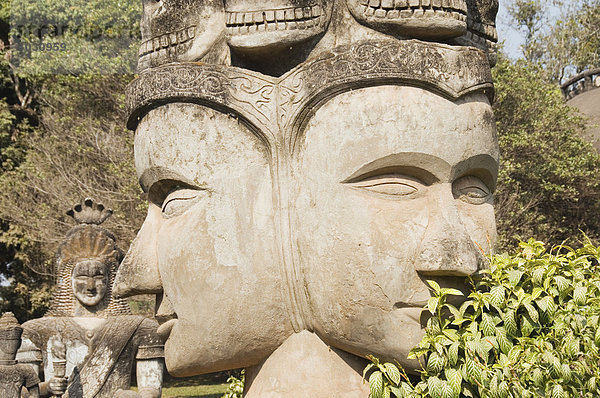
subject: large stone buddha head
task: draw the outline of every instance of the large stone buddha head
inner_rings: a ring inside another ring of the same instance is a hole
[[[164,323],[159,332],[166,338],[165,355],[168,372],[181,376],[259,364],[295,332],[308,330],[333,347],[360,356],[375,354],[414,367],[405,357],[423,335],[422,307],[431,295],[425,280],[434,280],[443,286],[465,289],[465,278],[485,265],[484,255],[496,239],[492,198],[498,169],[497,137],[490,102],[491,83],[487,57],[480,51],[412,41],[390,42],[343,47],[309,61],[278,79],[232,68],[197,65],[171,66],[142,75],[129,89],[133,108],[129,126],[136,129],[135,154],[137,173],[150,201],[148,215],[121,267],[114,287],[118,294],[157,293],[161,305],[156,316]]]

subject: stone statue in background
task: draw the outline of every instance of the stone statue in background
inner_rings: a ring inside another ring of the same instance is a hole
[[[21,335],[23,330],[14,316],[11,312],[5,312],[0,319],[0,397],[5,398],[20,398],[23,386],[27,390],[29,398],[35,398],[39,397],[39,379],[37,374],[31,366],[24,364],[20,364],[15,360],[17,352],[21,343]]]
[[[472,21],[485,19],[491,42],[495,1],[431,1],[357,2],[349,11],[350,0],[318,3],[326,25],[315,24],[313,6],[298,9],[280,29],[278,14],[286,18],[290,3],[272,0],[263,11],[251,9],[250,3],[225,2],[232,64],[174,63],[144,70],[129,88],[130,128],[135,130],[135,159],[139,180],[149,199],[148,215],[123,262],[115,282],[115,294],[122,296],[144,293],[157,294],[159,334],[164,337],[167,371],[178,377],[248,366],[245,397],[367,397],[369,393],[361,374],[367,354],[397,360],[411,372],[419,366],[406,356],[422,337],[428,317],[421,310],[431,295],[426,279],[467,292],[465,277],[487,265],[483,253],[491,250],[495,240],[493,197],[498,170],[498,146],[492,108],[491,56],[467,40],[456,46],[461,37],[473,38],[470,28],[485,29]],[[378,20],[381,8],[399,10],[386,20]],[[272,41],[290,44],[278,49]]]
[[[45,380],[41,385],[41,396],[56,395],[73,398],[111,397],[130,396],[125,390],[129,390],[132,367],[135,363],[139,397],[160,397],[161,391],[163,364],[163,347],[156,333],[156,322],[141,316],[132,316],[128,305],[124,300],[113,298],[112,285],[122,257],[122,252],[117,246],[115,237],[99,225],[113,212],[88,198],[68,212],[80,224],[70,230],[60,247],[57,256],[58,282],[51,306],[45,317],[26,322],[23,326],[25,331],[23,337],[27,351],[41,351]]]

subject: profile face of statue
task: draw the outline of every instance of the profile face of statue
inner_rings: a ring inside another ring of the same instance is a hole
[[[89,307],[93,307],[101,303],[107,293],[109,273],[106,265],[97,259],[89,259],[78,262],[74,267],[72,277],[72,282],[73,292],[77,300],[82,304]]]
[[[336,96],[316,111],[299,138],[299,146],[295,154],[292,186],[296,187],[292,205],[295,216],[297,250],[309,302],[314,330],[328,344],[359,355],[370,354],[400,360],[403,365],[414,368],[419,366],[405,359],[409,351],[424,336],[422,309],[431,295],[425,280],[434,280],[444,287],[453,287],[466,291],[465,277],[485,265],[482,251],[488,252],[495,239],[495,225],[492,198],[498,167],[498,151],[494,119],[487,97],[481,94],[471,94],[454,102],[421,88],[394,86],[378,86],[351,91]]]
[[[157,281],[158,291],[163,290],[163,305],[157,311],[158,320],[174,318],[161,326],[159,333],[166,339],[165,352],[166,365],[172,375],[182,376],[255,364],[275,350],[292,331],[281,296],[281,280],[274,227],[270,162],[266,145],[242,123],[226,114],[199,105],[175,103],[162,106],[149,112],[137,126],[135,142],[135,162],[142,186],[148,193],[149,205],[148,215],[121,267],[136,269],[135,275],[156,275],[157,280],[148,282],[146,287]],[[166,302],[172,303],[172,309],[166,309]]]

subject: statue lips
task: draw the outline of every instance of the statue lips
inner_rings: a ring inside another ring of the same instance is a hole
[[[157,307],[155,311],[155,320],[159,323],[159,327],[157,333],[164,343],[169,337],[173,328],[178,321],[178,317],[171,304],[164,294],[157,297]]]
[[[158,329],[157,328],[157,333],[163,341],[163,344],[168,339],[173,328],[177,322],[179,320],[176,318],[174,319],[170,319],[167,321],[163,323],[159,321],[160,325]]]

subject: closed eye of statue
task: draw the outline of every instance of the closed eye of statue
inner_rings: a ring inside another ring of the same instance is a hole
[[[423,182],[413,177],[397,174],[386,174],[373,176],[349,183],[349,185],[355,188],[362,189],[389,199],[405,199],[412,198],[420,192],[424,186]]]
[[[463,176],[453,182],[453,191],[454,197],[468,203],[477,205],[487,202],[491,197],[491,191],[485,183],[479,178],[475,176]]]
[[[196,202],[195,200],[205,189],[197,187],[175,180],[159,180],[152,185],[148,192],[148,197],[150,201],[161,209],[162,215],[166,218],[177,216],[182,214]]]
[[[166,197],[163,202],[161,210],[164,216],[168,218],[182,214],[195,203],[195,199],[199,196],[202,190],[185,187],[175,187]]]

